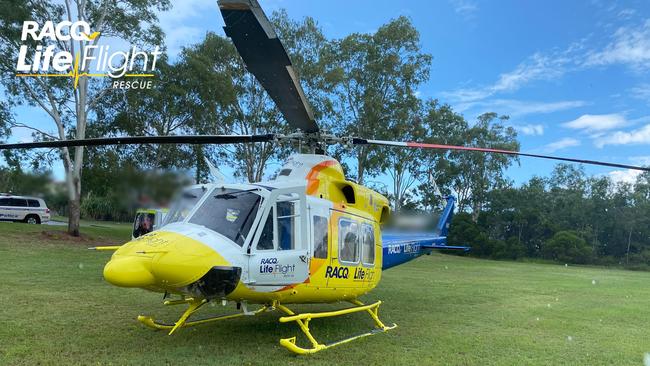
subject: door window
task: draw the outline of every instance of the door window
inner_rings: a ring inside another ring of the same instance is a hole
[[[341,219],[339,222],[339,262],[358,263],[359,259],[359,252],[358,223],[349,219]]]
[[[319,258],[326,259],[328,256],[328,220],[326,217],[318,216],[313,216],[313,232],[314,254],[314,258]]]
[[[285,202],[277,202],[277,214],[278,234],[279,250],[291,250],[296,249],[296,227],[295,223],[297,215],[295,213],[296,205],[296,201],[287,201]]]
[[[362,264],[369,266],[373,266],[375,261],[375,248],[374,231],[372,226],[365,223],[362,227]]]
[[[257,244],[257,250],[271,250],[275,248],[274,241],[274,229],[273,225],[274,217],[274,211],[275,210],[271,209],[264,225]]]

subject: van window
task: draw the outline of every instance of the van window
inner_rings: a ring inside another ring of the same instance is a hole
[[[313,231],[314,253],[314,258],[321,258],[326,259],[328,256],[328,220],[326,217],[318,216],[313,216]]]
[[[343,262],[358,263],[359,259],[359,251],[358,224],[354,221],[347,219],[341,219],[339,222],[339,260]]]
[[[9,206],[18,207],[27,207],[27,200],[23,199],[11,198],[9,200]]]
[[[40,203],[36,200],[31,199],[27,200],[28,202],[28,206],[31,207],[40,207]]]
[[[375,250],[374,246],[375,242],[374,237],[374,231],[372,226],[365,223],[362,227],[362,264],[370,266],[374,265],[375,259]]]
[[[0,199],[0,206],[9,206],[9,199],[7,198],[4,198]]]

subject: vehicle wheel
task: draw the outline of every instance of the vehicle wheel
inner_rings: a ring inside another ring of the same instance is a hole
[[[29,215],[25,218],[24,222],[30,224],[40,224],[41,222],[39,217],[35,215]]]

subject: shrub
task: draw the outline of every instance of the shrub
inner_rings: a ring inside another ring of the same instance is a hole
[[[545,242],[542,249],[542,256],[545,258],[550,259],[564,263],[574,263],[581,264],[588,263],[592,257],[592,249],[588,246],[587,242],[583,239],[574,231],[559,231],[553,235],[553,237]]]

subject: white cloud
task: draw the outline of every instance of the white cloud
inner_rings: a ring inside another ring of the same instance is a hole
[[[551,153],[557,151],[571,147],[579,146],[582,143],[578,140],[573,138],[563,138],[559,140],[548,144],[544,146],[542,150],[547,153]]]
[[[528,84],[536,81],[545,80],[553,80],[561,77],[569,70],[571,65],[576,63],[577,57],[574,55],[583,48],[580,44],[576,43],[561,52],[553,52],[549,54],[544,54],[539,52],[535,53],[516,66],[514,70],[500,74],[494,84],[472,88],[462,88],[441,93],[442,96],[455,102],[464,103],[476,102],[490,97],[496,94],[516,91]]]
[[[618,15],[620,18],[627,19],[635,15],[636,14],[636,10],[635,9],[627,8],[618,12]]]
[[[630,157],[629,160],[635,164],[645,166],[650,166],[650,155],[646,155],[648,156],[638,156]]]
[[[629,66],[638,71],[642,71],[650,68],[650,20],[646,20],[644,24],[638,28],[626,27],[619,28],[613,35],[613,41],[606,46],[603,50],[589,53],[584,63],[585,66],[604,66],[616,64],[624,64]]]
[[[492,92],[511,91],[516,90],[533,81],[542,80],[548,80],[557,78],[563,75],[565,71],[563,66],[570,60],[565,57],[546,56],[540,53],[535,53],[527,60],[516,67],[513,71],[501,74],[498,80],[491,88]]]
[[[619,145],[642,144],[650,144],[650,123],[640,128],[629,132],[623,131],[618,131],[611,134],[607,136],[601,136],[595,140],[595,145],[600,148],[601,148],[607,145]]]
[[[641,174],[641,171],[628,169],[623,170],[616,170],[612,171],[607,174],[612,181],[618,184],[623,183],[631,183],[631,184],[635,183],[638,175]]]
[[[441,97],[448,100],[462,111],[475,107],[476,103],[484,101],[496,95],[516,91],[536,81],[546,81],[559,79],[567,73],[583,70],[599,66],[622,65],[630,67],[636,71],[644,71],[650,68],[650,19],[636,27],[623,27],[618,29],[608,38],[612,39],[605,47],[588,49],[586,39],[573,43],[563,50],[554,50],[547,52],[536,52],[517,65],[513,70],[500,74],[492,84],[465,87],[440,93]],[[650,85],[643,85],[632,90],[633,96],[647,100],[650,104]],[[620,15],[631,15],[630,10],[623,10]]]
[[[630,94],[635,98],[644,101],[649,104],[650,104],[650,84],[642,84],[630,89]]]
[[[622,127],[629,125],[629,123],[622,114],[611,114],[595,115],[585,114],[574,120],[562,124],[564,127],[577,130],[582,130],[592,132],[604,131]]]
[[[518,126],[514,126],[515,129],[519,132],[525,135],[536,136],[540,136],[544,134],[544,126],[540,124],[528,124],[526,125]]]
[[[179,53],[182,47],[198,42],[205,33],[206,29],[197,24],[193,20],[198,18],[207,12],[214,14],[215,20],[220,18],[216,0],[185,0],[181,1],[172,2],[172,9],[158,14],[160,26],[165,32],[165,42],[167,46],[169,54],[173,56]]]
[[[509,99],[490,99],[463,103],[455,105],[455,110],[462,112],[469,110],[475,110],[480,113],[490,111],[496,111],[514,117],[518,117],[530,114],[544,114],[571,109],[587,105],[587,103],[579,100],[569,101],[542,102],[536,101],[524,101]]]
[[[476,2],[469,0],[449,0],[449,2],[453,7],[455,12],[467,19],[473,17],[479,8]]]
[[[498,100],[496,105],[504,107],[504,113],[507,113],[512,116],[521,116],[531,114],[545,114],[580,107],[586,105],[586,102],[577,100],[572,101],[543,102],[508,100]]]

